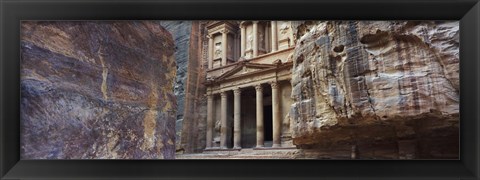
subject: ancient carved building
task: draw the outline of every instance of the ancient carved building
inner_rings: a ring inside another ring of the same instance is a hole
[[[253,148],[271,148],[292,147],[289,112],[291,104],[291,73],[292,63],[291,58],[293,50],[293,34],[289,21],[213,21],[206,26],[208,33],[208,65],[206,86],[207,106],[206,150]]]
[[[189,48],[190,54],[185,99],[184,119],[176,158],[183,159],[212,158],[302,158],[327,159],[458,159],[459,91],[458,22],[357,21],[202,21],[193,27]]]

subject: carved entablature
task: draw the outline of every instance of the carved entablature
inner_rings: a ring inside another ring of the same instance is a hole
[[[212,21],[206,26],[208,34],[211,34],[222,33],[222,31],[228,30],[228,33],[236,33],[238,30],[238,26],[239,26],[237,21]]]
[[[230,89],[231,91],[235,88],[252,87],[256,86],[257,84],[268,83],[275,80],[287,80],[291,78],[291,68],[294,63],[290,62],[279,64],[265,64],[251,63],[245,62],[243,63],[238,63],[231,69],[225,72],[216,78],[212,81],[205,83],[207,87],[213,88],[213,90],[217,92],[221,89],[226,90]]]

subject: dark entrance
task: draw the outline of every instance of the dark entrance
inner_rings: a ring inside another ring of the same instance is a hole
[[[265,142],[269,141],[273,141],[273,135],[272,118],[272,107],[271,105],[268,105],[264,106],[264,140]],[[265,145],[269,144],[271,143],[265,143]]]

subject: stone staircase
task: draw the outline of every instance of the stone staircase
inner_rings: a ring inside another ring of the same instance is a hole
[[[302,153],[297,149],[288,148],[282,149],[261,149],[245,148],[247,149],[235,150],[209,150],[202,153],[188,154],[177,154],[175,159],[294,159],[303,157],[303,153]]]

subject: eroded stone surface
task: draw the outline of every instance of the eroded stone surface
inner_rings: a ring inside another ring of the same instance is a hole
[[[174,45],[170,33],[155,22],[143,21],[123,21],[119,22],[22,22],[21,27],[21,54],[22,58],[21,69],[21,159],[143,159],[174,158],[175,148],[175,122],[176,104],[173,88],[175,77]]]
[[[351,22],[345,21],[313,22],[309,21],[297,26],[295,52],[293,57],[294,65],[292,71],[292,97],[294,102],[291,109],[293,143],[303,149],[315,149],[311,156],[325,157],[350,158],[353,146],[359,158],[397,158],[401,159],[422,158],[458,158],[459,88],[459,22],[409,22],[365,21]]]
[[[174,89],[178,105],[177,111],[176,132],[176,149],[178,153],[182,153],[201,152],[205,147],[205,131],[206,105],[205,88],[203,84],[205,80],[207,64],[206,65],[207,58],[205,53],[207,40],[203,31],[206,21],[161,21],[160,24],[166,28],[173,36],[175,40],[175,57],[177,64],[177,75]]]
[[[185,93],[187,77],[187,72],[189,64],[190,52],[190,40],[192,33],[192,21],[160,21],[159,23],[172,34],[174,40],[175,48],[175,57],[177,72],[176,76],[174,92],[177,100],[177,105],[176,124],[175,128],[176,136],[176,147],[178,150],[182,149],[181,143],[181,137],[184,120],[185,100]]]

